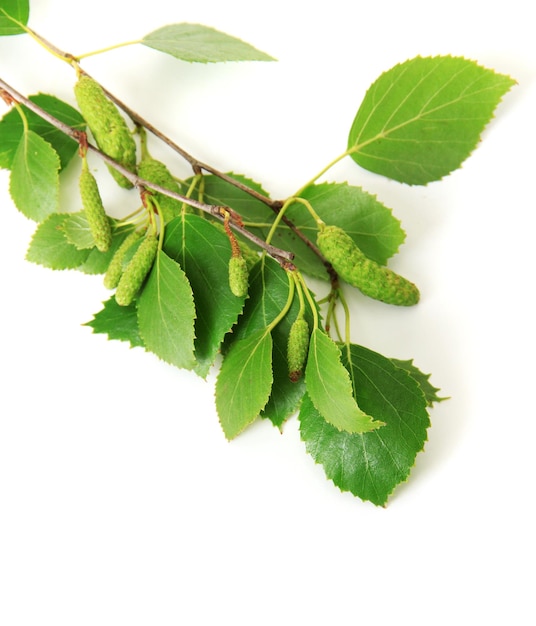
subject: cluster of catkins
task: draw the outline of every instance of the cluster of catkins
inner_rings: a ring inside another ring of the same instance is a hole
[[[149,156],[145,156],[140,162],[136,163],[136,143],[126,121],[98,83],[83,73],[75,84],[75,96],[80,110],[100,150],[115,161],[141,178],[176,193],[180,191],[179,186],[165,164]],[[137,229],[128,236],[114,254],[104,278],[105,287],[116,290],[115,299],[120,306],[128,306],[135,298],[153,264],[158,248],[158,237],[154,228],[149,227],[142,230]],[[104,208],[96,180],[90,171],[85,153],[79,183],[83,208],[97,249],[103,252],[109,250],[112,240],[112,226]],[[231,290],[236,296],[242,297],[246,295],[248,286],[247,264],[241,255],[238,248],[234,249],[229,265],[229,282]],[[182,204],[177,200],[159,192],[152,191],[147,202],[156,208],[162,225],[181,214]],[[120,186],[127,189],[133,186],[129,179],[109,165],[109,171]],[[129,254],[136,245],[135,254]]]
[[[181,190],[175,179],[163,163],[147,155],[138,164],[136,160],[136,142],[122,115],[98,83],[83,73],[75,84],[75,95],[81,112],[100,150],[129,171],[136,172],[140,178],[177,193]],[[420,293],[415,285],[398,274],[368,258],[341,227],[320,223],[317,238],[317,247],[341,279],[357,288],[367,296],[394,305],[409,306],[418,303]],[[127,236],[115,252],[104,277],[104,283],[107,288],[116,290],[115,299],[120,306],[127,306],[133,302],[153,264],[158,250],[159,237],[152,221],[150,226],[136,229]],[[96,247],[104,252],[110,248],[112,241],[112,224],[105,211],[95,178],[90,171],[84,153],[80,181],[80,192],[84,210]],[[290,379],[295,382],[301,377],[307,357],[310,334],[310,328],[302,312],[294,322],[289,333],[287,353]],[[231,243],[232,253],[229,262],[229,287],[236,297],[246,297],[248,290],[248,262],[244,257],[236,240],[226,227]],[[148,196],[148,207],[155,207],[162,225],[181,214],[183,206],[180,201],[152,190]],[[107,166],[119,186],[130,189],[133,185],[129,179],[112,167]]]

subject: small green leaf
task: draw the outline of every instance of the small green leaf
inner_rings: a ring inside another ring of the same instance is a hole
[[[0,36],[9,35],[13,35],[25,33],[25,31],[17,22],[26,26],[29,18],[29,0],[2,0],[0,8]]]
[[[272,341],[270,333],[265,329],[260,329],[245,338],[234,343],[224,359],[216,382],[216,406],[222,428],[227,439],[231,440],[239,434],[258,417],[269,398],[273,380],[272,373]]]
[[[349,374],[341,362],[341,354],[339,348],[323,330],[318,328],[313,330],[311,335],[308,358],[305,374],[305,379],[307,392],[315,407],[326,421],[340,431],[345,431],[349,433],[364,433],[381,427],[383,423],[376,420],[359,407],[354,396]]]
[[[163,252],[158,251],[152,270],[138,299],[138,319],[140,334],[147,349],[155,354],[163,360],[180,368],[191,369],[195,366],[194,351],[194,325],[195,311],[191,287],[183,271],[178,264]]]
[[[195,335],[196,373],[205,378],[216,357],[225,336],[236,322],[243,308],[245,298],[233,295],[230,290],[228,276],[228,265],[231,254],[231,246],[227,236],[207,220],[198,216],[188,214],[183,217],[175,218],[166,226],[165,233],[164,250],[173,259],[178,262],[189,280],[193,293],[196,310]]]
[[[413,364],[413,360],[406,360],[404,361],[396,359],[391,359],[392,363],[408,372],[420,386],[425,396],[427,403],[427,405],[431,407],[434,403],[443,401],[449,399],[446,397],[439,397],[438,393],[440,390],[432,385],[429,380],[431,374],[425,374],[421,371]]]
[[[54,148],[60,157],[62,170],[78,152],[78,143],[44,120],[38,115],[26,107],[22,106],[28,124],[28,128],[40,136]],[[15,110],[11,110],[0,120],[0,167],[10,169],[16,151],[24,132],[24,126],[20,114]],[[81,114],[73,107],[52,95],[42,94],[36,94],[28,98],[33,102],[66,124],[78,130],[84,130],[86,126]]]
[[[349,351],[343,351],[343,361],[351,377],[353,389],[360,406],[370,414],[385,422],[385,426],[380,429],[361,434],[353,434],[341,431],[326,423],[308,396],[304,397],[299,416],[301,437],[314,460],[323,465],[327,477],[343,491],[349,491],[361,499],[370,501],[377,505],[384,505],[396,486],[407,479],[418,452],[423,449],[430,423],[426,407],[426,400],[417,381],[405,371],[394,364],[391,360],[360,346],[351,345]]]
[[[26,260],[54,270],[75,269],[85,262],[89,254],[89,250],[80,250],[66,240],[63,228],[65,221],[69,218],[69,214],[53,213],[40,224],[39,224],[33,236],[26,254]]]
[[[60,160],[54,149],[43,139],[33,131],[29,130],[22,136],[11,165],[10,192],[16,207],[27,217],[35,221],[40,222],[53,213],[57,212],[59,207],[59,174]]]
[[[95,243],[84,211],[71,214],[66,220],[63,225],[63,229],[68,242],[72,244],[79,249],[85,249],[94,247]]]
[[[142,44],[188,62],[198,62],[202,63],[234,61],[273,61],[274,59],[265,53],[258,50],[249,44],[238,39],[209,27],[197,24],[180,23],[168,25],[151,32],[141,40]]]
[[[503,96],[515,83],[512,78],[496,73],[462,57],[437,56],[433,57],[417,57],[397,65],[380,76],[368,90],[354,120],[349,134],[348,149],[356,163],[366,169],[405,183],[422,185],[442,178],[459,167],[478,144],[482,131],[491,119],[494,111]]]
[[[143,347],[144,345],[139,332],[136,306],[133,302],[130,306],[119,306],[116,302],[114,296],[104,303],[104,308],[94,315],[93,319],[84,325],[93,328],[93,332],[97,334],[106,334],[110,340],[119,340],[128,342],[133,347]]]

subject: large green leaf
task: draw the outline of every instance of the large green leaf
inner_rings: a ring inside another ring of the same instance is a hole
[[[110,340],[119,340],[128,342],[133,347],[144,345],[139,332],[136,307],[135,302],[128,306],[120,306],[115,302],[115,297],[112,297],[104,303],[103,309],[94,315],[93,319],[85,324],[93,329],[94,333],[107,335]]]
[[[241,40],[209,27],[198,24],[181,23],[164,26],[148,34],[141,40],[141,44],[171,55],[184,61],[205,63],[212,62],[241,61],[273,61],[273,58]]]
[[[393,216],[392,211],[370,194],[359,187],[352,186],[345,183],[324,183],[316,185],[310,185],[299,195],[309,202],[317,214],[328,224],[342,227],[365,254],[370,258],[381,264],[385,264],[389,258],[395,254],[405,238],[405,234],[400,225],[400,221]],[[283,249],[291,249],[295,254],[294,263],[303,271],[310,275],[327,280],[328,275],[321,259],[282,222],[272,240],[273,244]],[[285,214],[311,241],[315,242],[318,229],[316,222],[304,205],[300,203],[295,203],[286,210]]]
[[[2,0],[0,7],[0,36],[7,35],[14,35],[24,33],[24,29],[15,22],[18,22],[23,25],[27,24],[29,17],[29,0]]]
[[[391,360],[361,346],[351,345],[349,350],[343,349],[343,362],[350,375],[355,395],[362,409],[386,424],[381,428],[364,434],[353,434],[339,430],[326,423],[308,396],[304,397],[299,416],[301,437],[315,461],[323,465],[326,475],[343,491],[349,491],[363,500],[368,500],[377,505],[384,505],[396,486],[407,479],[418,452],[422,450],[427,437],[427,429],[430,425],[426,399],[419,384],[408,372],[394,364]]]
[[[378,428],[383,425],[381,421],[377,421],[359,407],[356,401],[348,372],[342,364],[340,350],[330,337],[322,330],[317,327],[311,334],[307,364],[305,374],[305,380],[307,392],[315,407],[326,421],[340,431],[345,431],[351,433],[364,433]]]
[[[22,106],[29,129],[33,131],[47,141],[55,150],[60,158],[62,170],[78,152],[78,143],[26,107]],[[24,132],[24,126],[20,114],[15,110],[11,110],[0,120],[0,167],[10,169],[16,151]],[[64,123],[78,130],[84,130],[86,126],[81,114],[68,104],[52,95],[44,94],[36,94],[28,98],[33,102]]]
[[[63,230],[64,223],[69,218],[69,214],[54,213],[37,226],[27,251],[26,260],[54,270],[75,269],[85,262],[89,254],[89,249],[81,250],[68,241]]]
[[[147,349],[155,354],[163,360],[180,368],[190,369],[195,366],[194,349],[194,325],[195,311],[192,292],[189,282],[180,266],[164,252],[158,251],[153,267],[138,299],[138,321],[140,334]]]
[[[54,149],[44,139],[29,129],[21,138],[11,165],[10,192],[16,207],[27,217],[39,223],[53,213],[57,212],[59,207],[59,174],[60,160]]]
[[[362,167],[390,178],[410,184],[423,184],[440,179],[459,167],[478,144],[482,131],[492,117],[495,109],[502,97],[516,82],[510,77],[496,73],[462,57],[437,56],[433,57],[417,57],[397,65],[380,76],[369,88],[353,122],[349,135],[348,146],[352,158]]]
[[[164,248],[167,254],[179,263],[189,280],[193,293],[196,310],[195,337],[196,373],[205,378],[214,361],[225,335],[231,330],[242,310],[244,303],[244,298],[235,297],[229,287],[228,267],[231,254],[231,246],[227,236],[207,220],[195,215],[186,214],[173,220],[166,226]]]
[[[216,405],[221,425],[227,439],[233,439],[257,418],[268,400],[272,384],[272,342],[270,333],[265,329],[261,329],[234,343],[224,359],[216,384]]]

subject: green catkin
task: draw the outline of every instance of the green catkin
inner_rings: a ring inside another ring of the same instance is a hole
[[[115,289],[119,282],[123,272],[123,265],[126,254],[132,245],[142,237],[142,231],[136,230],[128,234],[127,236],[114,253],[104,277],[104,286],[108,289]]]
[[[102,252],[108,251],[112,242],[112,232],[110,220],[105,211],[96,180],[88,167],[87,162],[84,158],[79,181],[79,186],[82,204],[94,242],[98,250]]]
[[[106,95],[98,83],[86,75],[82,75],[77,81],[74,88],[76,98],[80,111],[93,135],[101,151],[134,173],[136,164],[136,144],[124,118],[114,104]],[[132,188],[132,183],[112,167],[108,166],[110,172],[119,185],[125,188]]]
[[[298,317],[293,323],[289,332],[287,347],[287,358],[289,373],[289,378],[293,383],[298,382],[302,375],[308,352],[310,336],[309,326],[306,320],[302,317]]]
[[[179,185],[165,164],[151,157],[147,157],[142,159],[138,166],[137,172],[139,177],[176,193],[180,193],[180,186]],[[176,217],[181,215],[183,203],[162,193],[150,190],[157,200],[162,216],[164,223],[167,223]],[[185,211],[192,212],[191,207],[187,207]]]
[[[246,260],[241,256],[231,256],[229,263],[229,285],[232,293],[238,297],[246,297],[248,290],[248,282],[249,274]]]
[[[122,274],[116,289],[115,298],[117,303],[121,306],[127,306],[131,304],[142,285],[147,275],[151,269],[155,258],[158,246],[158,239],[155,233],[151,233],[146,235],[129,262]]]
[[[419,290],[414,284],[386,267],[382,266],[365,256],[348,234],[339,227],[331,225],[321,229],[317,237],[317,245],[324,256],[343,280],[357,288],[369,297],[391,304],[403,306],[410,306],[416,304],[419,300]]]

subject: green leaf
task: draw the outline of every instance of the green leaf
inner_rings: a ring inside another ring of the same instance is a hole
[[[142,39],[140,43],[149,47],[171,55],[184,61],[205,63],[212,62],[239,61],[273,61],[274,59],[265,53],[258,50],[249,44],[212,28],[197,24],[180,23],[168,25],[151,32]]]
[[[315,211],[327,224],[339,226],[348,234],[368,257],[383,265],[396,252],[405,239],[405,234],[400,225],[400,221],[393,216],[392,211],[370,194],[359,187],[351,186],[346,183],[324,183],[316,185],[310,185],[299,195],[309,202]],[[324,280],[330,279],[320,258],[286,226],[282,223],[278,228],[272,240],[273,244],[283,249],[292,250],[296,255],[293,261],[303,272]],[[285,214],[311,241],[315,242],[318,229],[316,222],[304,205],[300,203],[296,203],[289,207]]]
[[[208,204],[228,206],[249,222],[248,230],[265,239],[268,230],[267,225],[272,224],[276,214],[263,202],[236,186],[214,175],[205,175],[203,178],[202,193],[199,194],[198,199]],[[264,190],[260,184],[240,174],[231,173],[226,173],[231,178],[268,198],[269,194]],[[249,245],[254,245],[249,241],[237,234],[238,238],[244,241]],[[260,227],[255,226],[255,222],[264,225]]]
[[[289,281],[286,273],[276,261],[266,257],[257,263],[250,273],[249,297],[245,305],[243,313],[232,333],[228,337],[228,344],[244,339],[270,325],[283,309],[288,299],[289,291]],[[286,350],[289,329],[296,316],[299,305],[294,302],[291,309],[272,331],[272,343],[273,383],[270,397],[260,415],[269,419],[278,429],[295,412],[306,388],[303,379],[294,384],[289,380]],[[311,322],[310,314],[307,321]]]
[[[74,269],[81,265],[87,258],[90,250],[80,250],[67,241],[63,229],[65,221],[69,218],[69,214],[53,213],[40,224],[39,224],[33,236],[26,254],[26,260],[54,270]]]
[[[502,97],[515,83],[512,78],[496,73],[462,57],[436,56],[432,57],[417,57],[397,65],[380,76],[368,90],[353,122],[349,135],[348,148],[354,161],[363,168],[405,183],[422,185],[440,179],[459,167],[475,148],[485,127]]]
[[[258,417],[269,398],[272,384],[272,341],[270,333],[265,329],[260,329],[245,338],[234,343],[224,359],[216,383],[216,406],[222,428],[227,439],[231,440],[239,434]]]
[[[60,157],[62,170],[78,152],[78,143],[44,120],[38,115],[29,109],[22,106],[28,124],[28,128],[40,136],[52,146]],[[0,120],[0,167],[10,169],[16,151],[24,132],[24,126],[20,114],[15,110],[11,110]],[[78,130],[84,130],[86,126],[81,114],[73,107],[52,95],[38,94],[28,98],[33,102],[66,124]]]
[[[273,217],[273,213],[267,205],[245,191],[226,181],[214,175],[203,175],[203,201],[210,204],[227,206],[233,209],[249,221],[264,221],[269,217]],[[243,175],[231,172],[226,174],[238,182],[267,197],[270,197],[260,184]]]
[[[195,366],[194,351],[194,325],[195,311],[191,287],[185,274],[178,264],[162,251],[158,251],[153,267],[138,299],[138,321],[140,333],[145,347],[163,360],[180,368],[191,369]]]
[[[84,325],[93,328],[93,332],[97,334],[106,334],[110,340],[119,340],[128,342],[133,347],[143,347],[144,344],[139,333],[136,305],[133,303],[128,306],[119,306],[116,302],[114,296],[104,303],[104,307],[101,311],[94,315],[93,319]]]
[[[431,374],[425,374],[421,371],[413,364],[413,360],[406,360],[404,361],[396,359],[390,359],[394,364],[409,373],[419,385],[425,396],[427,403],[427,405],[431,407],[435,402],[440,402],[448,399],[447,397],[438,397],[439,388],[434,387],[429,380]]]
[[[374,420],[372,416],[364,412],[357,404],[352,387],[349,374],[341,362],[341,354],[339,348],[323,330],[316,328],[311,335],[308,358],[305,374],[305,379],[307,392],[315,407],[326,421],[340,431],[351,433],[362,433],[376,429],[382,426],[382,422]]]
[[[53,148],[44,139],[29,129],[21,138],[11,165],[10,192],[16,207],[27,217],[35,221],[40,222],[53,213],[57,212],[59,207],[59,176],[58,172],[60,165],[59,157]]]
[[[86,216],[85,211],[81,211],[72,214],[64,221],[63,228],[67,241],[79,249],[93,248],[95,244]]]
[[[95,247],[90,250],[87,258],[84,263],[77,268],[81,272],[92,275],[105,273],[116,251],[123,241],[134,228],[133,226],[122,226],[121,228],[113,230],[112,243],[108,251],[102,252]],[[129,259],[141,242],[141,239],[133,246],[134,250],[129,255]]]
[[[231,254],[231,246],[227,236],[207,220],[199,216],[187,214],[169,222],[165,230],[164,250],[173,259],[178,262],[189,280],[193,294],[196,309],[195,340],[196,373],[205,378],[216,357],[225,336],[236,322],[243,308],[245,298],[235,297],[229,287],[228,265]]]
[[[343,491],[349,491],[361,499],[370,501],[377,505],[384,505],[396,486],[407,479],[414,464],[417,453],[423,449],[430,423],[426,407],[426,400],[419,385],[415,379],[388,359],[363,347],[352,345],[348,353],[343,352],[343,361],[351,376],[354,392],[361,407],[370,414],[383,421],[386,425],[380,429],[361,434],[352,434],[338,430],[324,421],[309,397],[304,397],[299,416],[301,437],[314,460],[323,465],[327,477]]]
[[[25,33],[25,31],[17,22],[26,26],[29,18],[29,0],[2,0],[0,8],[0,36],[7,35],[13,35]]]

